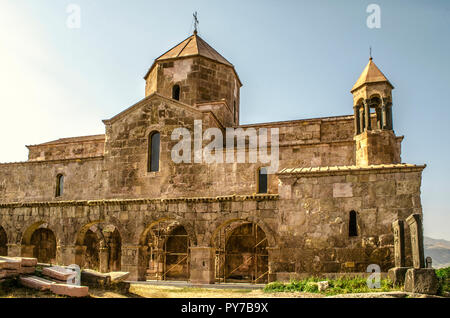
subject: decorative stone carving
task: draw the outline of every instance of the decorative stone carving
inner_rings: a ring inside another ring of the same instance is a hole
[[[425,268],[424,259],[423,233],[422,225],[421,216],[420,214],[412,214],[405,220],[408,224],[410,229],[411,241],[412,252],[413,264],[414,268]]]

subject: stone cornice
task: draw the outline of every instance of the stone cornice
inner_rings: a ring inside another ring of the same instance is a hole
[[[0,203],[0,208],[10,208],[33,207],[48,207],[71,206],[92,206],[115,205],[140,204],[163,203],[161,204],[188,202],[200,203],[234,201],[253,201],[274,200],[278,200],[279,196],[278,194],[253,194],[251,195],[234,195],[210,197],[191,197],[169,198],[161,198],[147,199],[143,198],[137,199],[116,199],[94,200],[84,200],[62,201],[23,202]]]
[[[427,165],[401,164],[385,164],[381,165],[374,165],[365,167],[363,166],[338,166],[306,168],[284,168],[276,174],[280,177],[301,176],[309,177],[316,176],[330,176],[337,175],[360,174],[377,173],[375,174],[384,173],[407,172],[421,172]]]
[[[0,163],[0,168],[1,166],[12,165],[19,165],[40,164],[55,164],[59,163],[76,162],[88,161],[97,160],[103,160],[105,156],[94,156],[92,157],[71,158],[65,159],[44,160],[32,160],[20,162]]]

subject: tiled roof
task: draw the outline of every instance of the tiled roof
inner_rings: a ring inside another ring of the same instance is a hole
[[[348,166],[335,166],[313,167],[305,167],[289,168],[285,168],[277,173],[281,175],[286,174],[303,174],[326,173],[338,172],[361,171],[375,170],[390,169],[394,169],[413,168],[422,169],[426,167],[426,165],[420,165],[401,163],[403,164],[385,164],[365,166],[358,166],[354,165]]]
[[[370,83],[383,82],[387,82],[393,89],[394,87],[393,86],[385,76],[379,69],[375,64],[371,58],[365,68],[356,82],[353,87],[351,91],[352,92],[364,84]]]
[[[71,143],[85,142],[94,141],[104,141],[105,137],[104,133],[99,135],[81,136],[76,137],[62,138],[52,141],[39,144],[35,145],[29,145],[26,147],[30,147],[48,145],[56,144]]]

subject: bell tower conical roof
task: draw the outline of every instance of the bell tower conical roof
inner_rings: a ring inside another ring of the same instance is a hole
[[[358,79],[351,90],[352,93],[360,87],[365,84],[371,83],[375,83],[384,82],[388,83],[391,87],[393,89],[394,87],[385,76],[379,69],[374,62],[372,58],[370,58],[368,63],[366,66]]]

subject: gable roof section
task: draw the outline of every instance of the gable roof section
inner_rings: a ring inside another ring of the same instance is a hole
[[[135,104],[128,108],[111,118],[103,121],[104,124],[111,124],[122,118],[128,114],[139,108],[143,106],[145,101],[148,101],[154,99],[161,99],[165,101],[170,101],[171,103],[176,105],[187,110],[197,113],[201,113],[203,112],[187,104],[180,102],[176,100],[165,97],[157,93],[154,93],[150,95],[141,100]]]
[[[34,145],[28,145],[26,146],[27,148],[32,147],[61,144],[73,143],[94,142],[104,142],[105,140],[105,134],[101,134],[97,135],[82,136],[74,137],[62,138],[55,140],[38,144]]]

